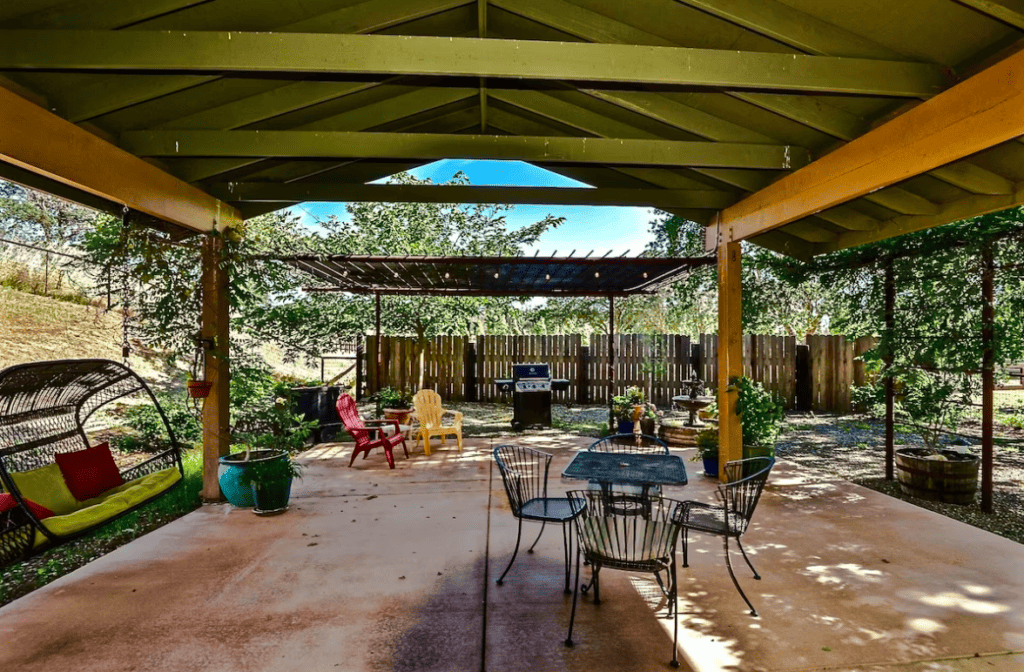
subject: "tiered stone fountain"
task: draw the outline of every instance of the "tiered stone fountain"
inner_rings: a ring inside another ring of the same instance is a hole
[[[696,446],[696,435],[707,425],[698,418],[699,411],[707,407],[715,401],[714,397],[702,396],[704,389],[703,381],[696,378],[683,382],[685,394],[672,398],[673,405],[689,412],[688,420],[666,420],[661,423],[660,438],[673,446],[692,447]]]

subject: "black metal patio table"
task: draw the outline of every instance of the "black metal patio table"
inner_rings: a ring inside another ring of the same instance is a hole
[[[655,484],[670,485],[686,485],[688,481],[684,463],[681,457],[676,455],[642,454],[610,453],[584,451],[577,454],[561,474],[563,478],[575,479],[601,483],[605,485],[618,484],[640,486],[645,489]]]

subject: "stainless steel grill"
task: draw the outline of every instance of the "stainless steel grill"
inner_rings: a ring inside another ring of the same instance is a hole
[[[520,432],[529,426],[551,426],[551,413],[552,391],[564,391],[569,389],[569,381],[565,379],[551,379],[549,364],[540,363],[513,365],[513,377],[508,379],[496,379],[495,383],[501,392],[512,392],[514,413],[511,425],[514,431]]]

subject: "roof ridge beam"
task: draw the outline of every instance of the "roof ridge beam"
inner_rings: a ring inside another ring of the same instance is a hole
[[[121,146],[139,156],[162,157],[260,157],[444,159],[449,158],[518,160],[542,162],[601,163],[631,165],[697,166],[785,170],[804,165],[810,160],[807,150],[792,146],[635,139],[362,132],[276,131],[166,131],[128,131],[121,136]]]
[[[672,47],[410,36],[178,31],[58,31],[0,30],[0,70],[184,72],[240,72],[322,74],[436,75],[552,80],[564,80],[799,91],[913,97],[930,97],[943,89],[948,81],[939,66],[907,62]],[[50,46],[58,36],[62,48],[56,53]]]

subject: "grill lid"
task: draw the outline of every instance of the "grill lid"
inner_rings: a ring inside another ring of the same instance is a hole
[[[550,379],[550,368],[548,364],[540,363],[533,363],[529,364],[513,364],[513,379],[517,381],[524,379]]]

